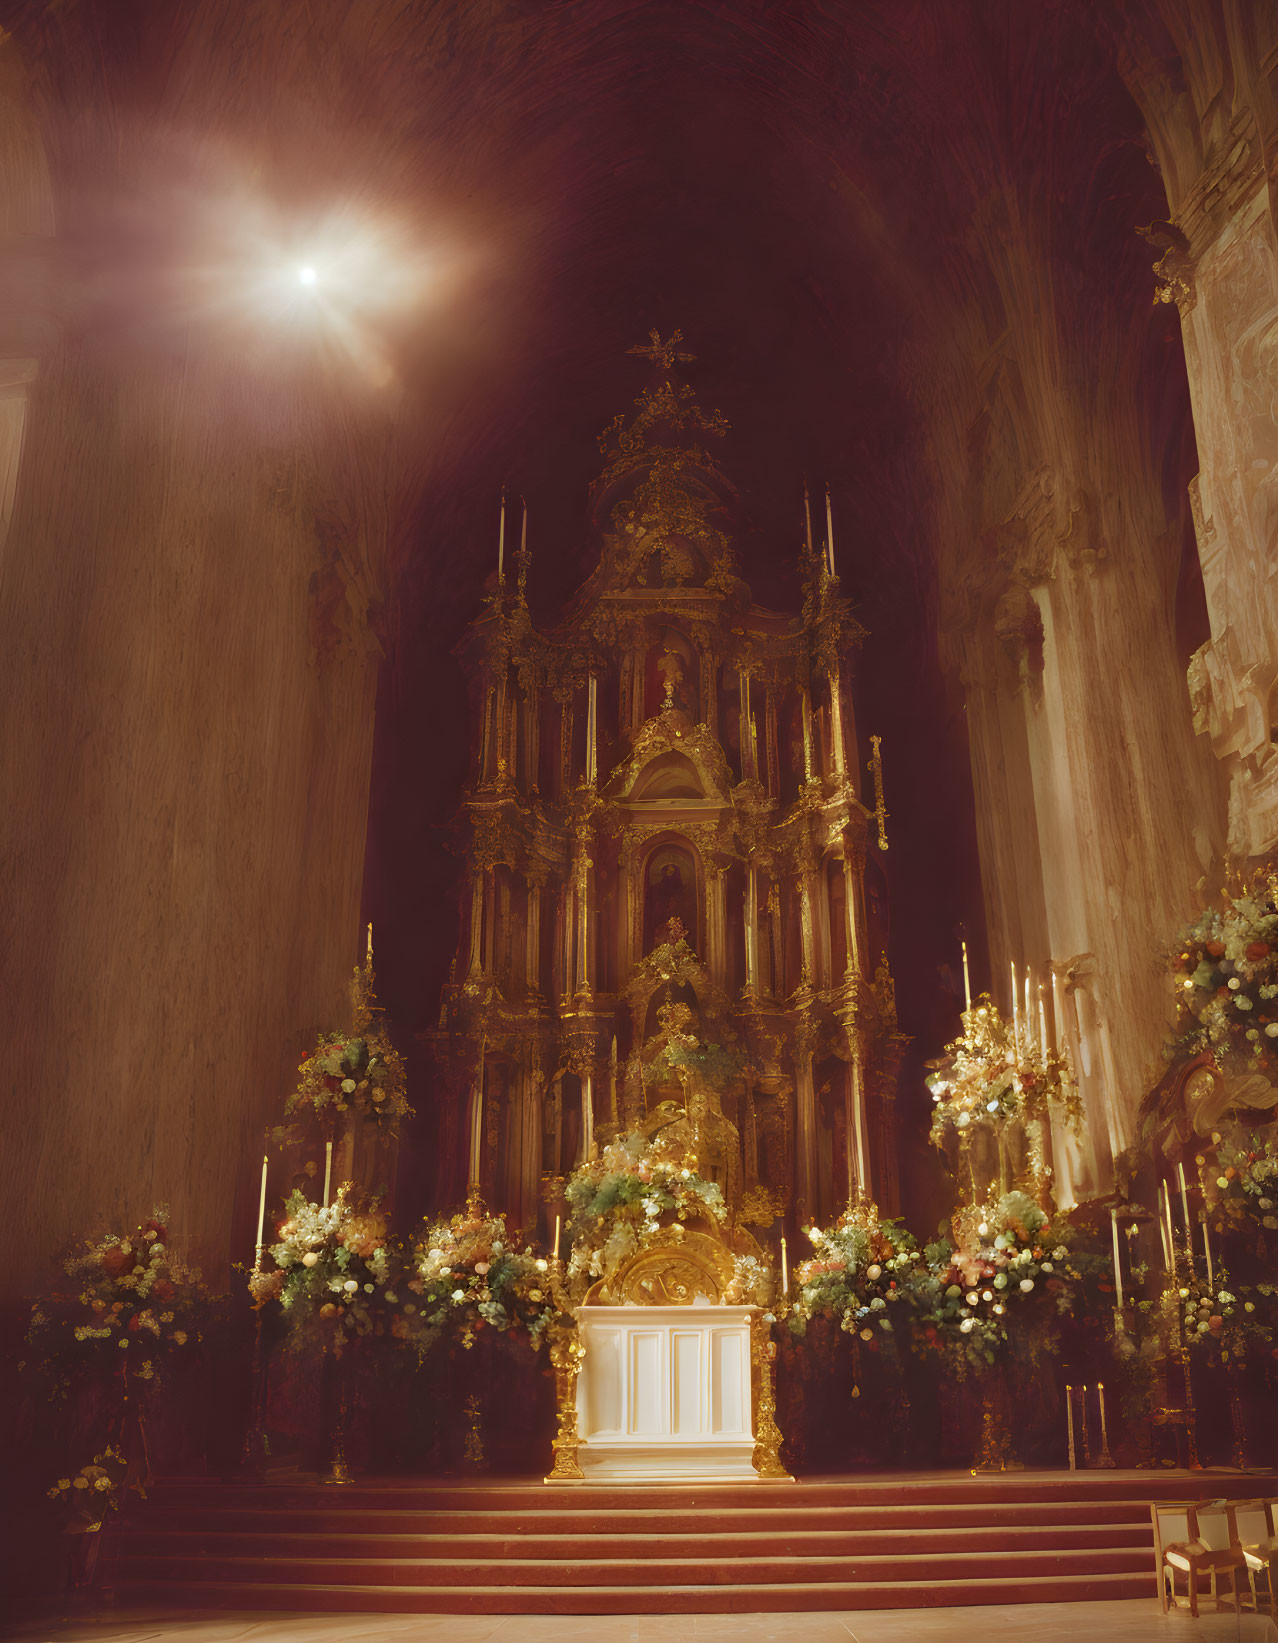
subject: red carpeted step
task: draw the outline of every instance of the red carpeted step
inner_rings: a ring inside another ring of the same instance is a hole
[[[785,1510],[681,1511],[634,1508],[621,1512],[602,1509],[567,1511],[547,1505],[559,1492],[546,1489],[531,1504],[499,1511],[350,1508],[333,1504],[347,1497],[329,1489],[304,1503],[274,1508],[225,1506],[219,1484],[208,1484],[205,1505],[172,1506],[163,1496],[153,1496],[147,1514],[173,1529],[198,1529],[215,1524],[226,1532],[258,1533],[273,1526],[302,1526],[320,1532],[345,1532],[442,1534],[452,1531],[484,1533],[627,1534],[653,1525],[676,1534],[702,1533],[782,1532],[796,1522],[794,1496]],[[1146,1501],[1075,1501],[915,1506],[831,1507],[809,1504],[804,1498],[801,1514],[804,1527],[856,1534],[890,1524],[901,1529],[950,1530],[965,1527],[1149,1522]]]
[[[507,1558],[498,1564],[447,1559],[319,1558],[171,1558],[125,1557],[117,1566],[121,1580],[235,1583],[258,1580],[307,1586],[320,1581],[336,1584],[481,1587],[486,1580],[498,1577],[503,1585],[531,1587],[570,1585],[585,1587],[658,1586],[671,1591],[680,1587],[884,1582],[909,1584],[928,1581],[943,1563],[936,1552],[915,1555],[788,1559],[777,1557],[706,1559],[687,1557],[657,1562],[607,1558],[565,1558],[559,1561]],[[991,1580],[1094,1573],[1105,1574],[1134,1573],[1150,1566],[1147,1553],[1141,1551],[1054,1551],[969,1554],[960,1560],[964,1578]],[[954,1569],[954,1561],[946,1558],[943,1566]]]
[[[457,1559],[543,1558],[549,1560],[610,1556],[657,1560],[686,1556],[690,1542],[687,1534],[632,1533],[610,1526],[608,1533],[567,1535],[538,1533],[418,1534],[285,1530],[274,1524],[257,1532],[174,1529],[142,1523],[126,1531],[120,1542],[120,1554],[132,1557],[188,1557],[210,1552],[222,1557],[315,1558],[368,1555],[398,1559],[422,1556]],[[878,1529],[843,1532],[789,1528],[781,1531],[744,1531],[733,1534],[697,1534],[694,1542],[698,1555],[709,1560],[750,1555],[837,1556],[913,1553],[935,1544],[935,1537],[917,1530]],[[945,1530],[944,1547],[949,1558],[974,1552],[1132,1547],[1147,1551],[1152,1541],[1148,1519],[1130,1524],[965,1527]]]
[[[683,1587],[679,1589],[633,1586],[609,1588],[543,1587],[533,1593],[527,1588],[492,1586],[482,1588],[309,1585],[304,1587],[252,1582],[211,1584],[198,1598],[185,1583],[137,1585],[118,1583],[115,1593],[123,1604],[170,1604],[186,1609],[203,1602],[210,1607],[314,1613],[468,1613],[539,1614],[736,1613],[830,1611],[1138,1598],[1155,1595],[1152,1570],[1145,1575],[1079,1575],[1027,1580],[934,1580],[906,1588],[895,1582],[855,1584],[836,1583]]]
[[[549,1488],[530,1482],[367,1482],[338,1490],[297,1478],[229,1484],[184,1479],[167,1482],[109,1533],[103,1556],[103,1584],[130,1601],[348,1611],[601,1614],[900,1607],[1153,1595],[1155,1589],[1148,1501],[1236,1493],[1235,1474],[1073,1473],[823,1480],[786,1487]],[[1252,1477],[1248,1493],[1275,1493],[1278,1479]]]

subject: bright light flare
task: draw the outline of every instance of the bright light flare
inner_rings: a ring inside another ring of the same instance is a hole
[[[300,284],[309,287],[315,286],[318,281],[318,275],[315,267],[304,265],[297,269],[297,277]]]

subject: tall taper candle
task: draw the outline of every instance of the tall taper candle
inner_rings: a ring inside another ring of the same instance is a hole
[[[1159,1228],[1161,1244],[1165,1266],[1170,1272],[1172,1264],[1172,1257],[1167,1235],[1167,1228],[1162,1209],[1162,1204],[1160,1195],[1158,1212],[1156,1217]]]
[[[965,1003],[964,1008],[966,1013],[971,1011],[970,978],[967,945],[964,939],[961,945]]]
[[[1067,1409],[1067,1423],[1069,1466],[1071,1471],[1076,1469],[1076,1456],[1073,1403],[1073,1388],[1070,1384],[1066,1387]]]
[[[1066,1045],[1065,1025],[1058,977],[1053,969],[1051,978],[1052,982],[1053,1007],[1054,1015],[1054,1045],[1059,1055]]]
[[[504,581],[504,547],[506,516],[506,492],[503,486],[501,495],[499,533],[498,574],[499,584]]]
[[[1020,1043],[1019,994],[1019,989],[1015,962],[1011,961],[1011,988],[1014,1040],[1014,1045],[1019,1055]]]
[[[1170,1259],[1169,1271],[1175,1278],[1177,1271],[1174,1237],[1174,1229],[1170,1201],[1170,1190],[1167,1182],[1164,1180],[1160,1183]]]
[[[553,1255],[554,1260],[558,1261],[559,1257],[561,1225],[561,1216],[557,1213],[555,1224]]]
[[[1034,1029],[1031,997],[1032,991],[1032,967],[1027,965],[1025,980],[1025,1032],[1024,1047],[1027,1058],[1032,1052]]]
[[[1102,1457],[1108,1452],[1107,1426],[1103,1383],[1098,1383],[1099,1418],[1100,1422],[1102,1446]]]
[[[1187,1185],[1183,1162],[1177,1161],[1177,1168],[1178,1182],[1185,1224],[1187,1244],[1192,1254],[1192,1223],[1190,1217],[1187,1190]]]
[[[263,1247],[264,1224],[268,1167],[268,1155],[264,1154],[262,1167],[259,1206],[259,1212],[255,1247],[256,1251],[254,1270],[260,1272]]]
[[[367,949],[366,949],[368,965],[371,967],[373,958],[373,927],[370,920],[367,929]]]
[[[333,1142],[330,1140],[326,1142],[325,1169],[323,1192],[323,1202],[322,1207],[328,1208],[330,1194]]]
[[[1044,990],[1041,982],[1038,991],[1039,1043],[1041,1057],[1045,1063],[1048,1053],[1048,1038],[1046,1018]]]
[[[1120,1254],[1120,1245],[1117,1213],[1115,1209],[1111,1209],[1111,1217],[1113,1252],[1113,1261],[1116,1292],[1116,1305],[1120,1310],[1123,1306],[1122,1272]]]
[[[1214,1272],[1207,1217],[1204,1212],[1202,1224],[1204,1249],[1206,1261],[1206,1270],[1209,1287],[1214,1288]]]
[[[786,1237],[782,1235],[780,1244],[781,1256],[782,1289],[783,1295],[788,1295],[789,1289],[789,1282]]]
[[[827,561],[828,571],[831,578],[835,575],[835,567],[833,539],[832,507],[830,489],[827,483],[825,495],[827,522]]]

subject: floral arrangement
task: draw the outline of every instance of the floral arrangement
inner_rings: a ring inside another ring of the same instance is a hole
[[[911,1343],[919,1353],[938,1351],[947,1356],[960,1376],[970,1371],[982,1373],[996,1364],[1012,1348],[1036,1357],[1050,1344],[1050,1325],[1069,1308],[1083,1279],[1082,1256],[1072,1255],[1064,1234],[1053,1229],[1045,1212],[1022,1191],[991,1197],[984,1207],[964,1210],[955,1219],[953,1243],[943,1239],[927,1246],[915,1293],[919,1319]],[[1032,1318],[1039,1328],[1025,1328]]]
[[[1234,1289],[1225,1270],[1217,1267],[1210,1281],[1194,1270],[1181,1270],[1182,1283],[1171,1282],[1164,1293],[1162,1305],[1169,1336],[1174,1337],[1178,1325],[1182,1345],[1225,1364],[1240,1361],[1258,1348],[1273,1350],[1275,1335],[1275,1293],[1272,1285],[1264,1284],[1252,1289]]]
[[[113,1445],[109,1445],[72,1477],[60,1477],[47,1491],[47,1496],[65,1511],[69,1532],[91,1532],[100,1528],[107,1513],[119,1508],[121,1490],[128,1472],[128,1464],[122,1452]]]
[[[340,1187],[333,1203],[325,1208],[309,1201],[299,1189],[290,1194],[275,1243],[269,1252],[277,1270],[252,1275],[249,1286],[258,1303],[275,1297],[280,1303],[295,1345],[318,1340],[338,1354],[354,1339],[385,1331],[387,1315],[398,1305],[397,1283],[403,1271],[397,1253],[389,1240],[387,1221],[377,1202],[347,1183]]]
[[[1217,1141],[1215,1186],[1219,1194],[1216,1203],[1218,1217],[1238,1225],[1251,1217],[1267,1230],[1278,1230],[1278,1149],[1272,1139],[1263,1139],[1253,1135],[1247,1148]]]
[[[416,1298],[403,1308],[407,1316],[396,1332],[412,1340],[422,1352],[446,1331],[457,1335],[463,1348],[470,1349],[477,1332],[486,1326],[501,1332],[523,1329],[535,1347],[540,1346],[546,1327],[558,1310],[552,1295],[550,1265],[546,1258],[534,1257],[530,1248],[520,1251],[513,1246],[504,1218],[469,1211],[429,1226],[414,1251],[413,1274],[407,1286]]]
[[[1271,867],[1223,894],[1221,907],[1208,910],[1182,934],[1168,961],[1178,984],[1180,1014],[1170,1060],[1208,1053],[1219,1066],[1229,1065],[1236,1071],[1258,1072],[1278,1081],[1278,881]]]
[[[298,1125],[285,1125],[276,1131],[276,1142],[282,1145],[306,1138],[307,1130],[329,1140],[350,1113],[373,1121],[386,1139],[397,1137],[401,1122],[414,1114],[407,1100],[404,1062],[388,1036],[374,999],[371,935],[367,964],[355,971],[351,987],[352,1027],[348,1033],[336,1032],[320,1035],[314,1050],[304,1055],[299,1066],[299,1083],[286,1102],[285,1114],[306,1127],[300,1134]]]
[[[178,1259],[170,1248],[166,1211],[160,1209],[130,1233],[107,1233],[82,1241],[63,1262],[69,1283],[33,1304],[27,1336],[30,1367],[47,1374],[56,1392],[65,1396],[76,1381],[94,1377],[133,1384],[154,1383],[173,1360],[193,1350],[201,1340],[212,1302],[198,1271]]]
[[[406,1098],[406,1082],[402,1059],[380,1025],[371,1030],[350,1035],[335,1033],[320,1036],[315,1049],[304,1056],[299,1068],[299,1083],[286,1102],[285,1116],[306,1118],[329,1135],[351,1112],[374,1121],[389,1138],[397,1137],[401,1121],[414,1113]]]
[[[678,1155],[638,1134],[625,1135],[606,1146],[598,1158],[584,1164],[568,1179],[566,1193],[570,1214],[567,1231],[572,1247],[568,1270],[574,1285],[605,1274],[640,1249],[670,1217],[683,1221],[690,1217],[707,1217],[722,1225],[728,1214],[719,1186],[700,1176]]]
[[[813,1317],[821,1315],[837,1320],[840,1328],[871,1346],[894,1345],[894,1317],[910,1313],[914,1296],[916,1267],[920,1257],[916,1242],[897,1221],[880,1221],[872,1209],[847,1210],[833,1229],[808,1228],[807,1233],[816,1254],[795,1270],[796,1287],[789,1318],[791,1332],[802,1334]]]
[[[962,1133],[980,1121],[1006,1122],[1044,1116],[1050,1100],[1077,1126],[1081,1115],[1077,1089],[1068,1060],[1056,1055],[1027,1031],[1018,1033],[1013,1025],[1006,1022],[986,995],[963,1014],[964,1033],[947,1046],[944,1056],[928,1065],[933,1070],[927,1081],[934,1104],[931,1141],[939,1146],[950,1129]]]

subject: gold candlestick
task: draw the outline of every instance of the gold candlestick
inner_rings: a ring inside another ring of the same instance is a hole
[[[1073,1400],[1073,1386],[1067,1384],[1066,1388],[1067,1402],[1067,1422],[1069,1469],[1072,1471],[1077,1469],[1076,1458]]]
[[[1109,1450],[1107,1434],[1107,1426],[1103,1383],[1098,1383],[1099,1416],[1101,1439],[1101,1452],[1091,1464],[1098,1468],[1114,1468],[1116,1464]]]

